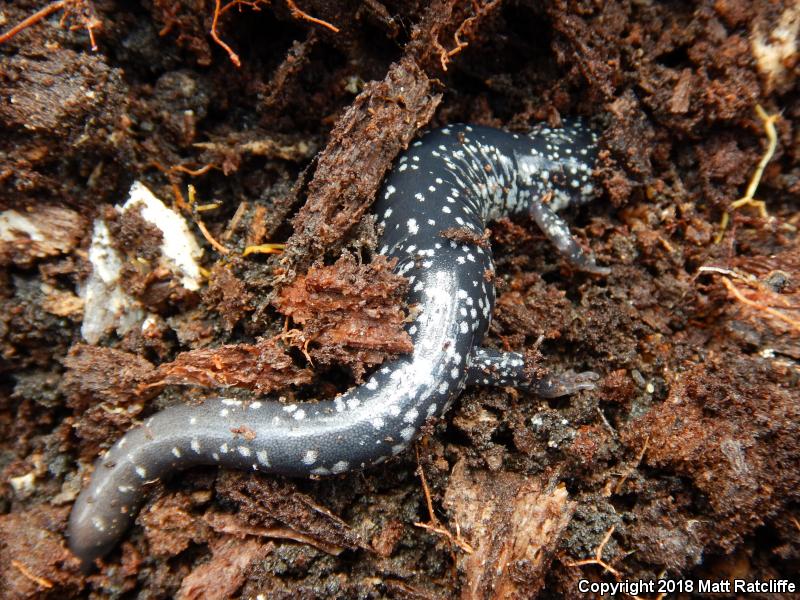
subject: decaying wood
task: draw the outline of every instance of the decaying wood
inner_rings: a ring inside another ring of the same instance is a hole
[[[463,460],[454,467],[444,501],[460,531],[476,548],[474,553],[462,555],[460,566],[466,575],[460,596],[465,600],[483,599],[488,600],[534,598],[541,589],[554,552],[575,508],[575,503],[569,500],[564,486],[552,487],[541,481],[510,472],[496,473],[469,470]]]
[[[348,365],[359,379],[363,373],[365,365],[374,365],[402,353],[410,352],[413,348],[410,337],[404,330],[405,313],[399,306],[407,287],[405,278],[392,273],[393,262],[379,256],[368,265],[358,264],[352,255],[345,253],[333,266],[311,267],[308,273],[282,289],[275,302],[279,310],[303,326],[298,345],[316,362],[324,364],[336,363]]]
[[[405,148],[420,127],[427,123],[442,96],[430,92],[430,82],[426,74],[411,58],[406,57],[391,66],[384,81],[368,83],[333,129],[326,147],[319,156],[316,172],[308,187],[308,200],[293,220],[294,232],[288,241],[282,262],[290,279],[292,271],[300,271],[309,265],[312,259],[340,245],[345,236],[367,211],[382,179],[398,152]]]
[[[311,379],[311,371],[296,366],[284,346],[275,337],[255,344],[226,345],[218,348],[210,349],[204,348],[180,354],[175,361],[159,366],[158,375],[151,380],[150,386],[159,386],[167,384],[191,384],[212,387],[238,387],[264,393],[289,386],[309,383]]]

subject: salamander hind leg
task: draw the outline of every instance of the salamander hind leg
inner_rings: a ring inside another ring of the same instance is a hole
[[[594,256],[590,253],[585,252],[577,242],[570,231],[567,223],[557,213],[552,210],[543,202],[537,200],[531,203],[529,210],[532,217],[543,232],[565,258],[574,266],[580,270],[601,275],[606,275],[610,274],[610,269],[596,264]]]
[[[595,388],[595,382],[600,378],[597,373],[590,371],[578,373],[571,371],[556,375],[548,372],[543,373],[533,365],[527,364],[523,355],[515,352],[505,352],[489,348],[475,348],[471,354],[466,385],[486,385],[500,387],[508,386],[528,389],[543,397],[550,398],[568,395],[581,390],[591,390]]]

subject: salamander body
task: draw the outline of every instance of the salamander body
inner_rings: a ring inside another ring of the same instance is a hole
[[[174,406],[158,413],[122,437],[97,463],[89,485],[82,491],[72,510],[68,532],[71,549],[86,565],[112,548],[130,524],[144,498],[146,483],[200,463],[302,477],[332,475],[377,464],[407,448],[428,418],[442,415],[468,383],[526,386],[545,396],[557,396],[592,387],[593,372],[532,381],[521,354],[482,349],[480,345],[490,322],[495,298],[491,250],[480,245],[460,242],[441,232],[458,228],[480,238],[488,221],[512,213],[529,212],[560,253],[578,268],[597,273],[607,272],[579,248],[556,211],[570,204],[586,202],[596,195],[591,176],[596,157],[596,135],[577,120],[560,129],[538,126],[526,136],[485,127],[454,124],[428,133],[410,146],[386,178],[374,209],[383,231],[380,252],[398,259],[396,270],[410,279],[409,305],[416,305],[415,318],[406,328],[414,343],[414,352],[381,367],[363,383],[332,400],[288,405],[272,400],[241,401],[222,397],[199,404]],[[237,434],[244,427],[255,436]]]

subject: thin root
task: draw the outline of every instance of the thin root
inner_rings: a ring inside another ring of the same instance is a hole
[[[312,16],[299,9],[293,0],[286,0],[286,3],[292,15],[296,18],[314,23],[324,27],[335,33],[339,33],[340,29],[325,21]]]
[[[578,567],[588,565],[596,565],[600,566],[605,570],[617,577],[621,576],[620,572],[602,559],[603,550],[609,541],[615,530],[616,525],[613,525],[608,531],[596,549],[594,558],[568,563],[567,566],[574,567]]]
[[[86,29],[89,35],[92,51],[98,51],[93,31],[101,26],[101,22],[96,17],[90,2],[86,0],[58,0],[47,5],[32,15],[28,17],[6,32],[0,35],[0,43],[4,43],[22,31],[34,25],[59,10],[64,9],[64,14],[60,22],[62,26],[71,13],[79,13],[82,27]]]
[[[777,145],[777,132],[774,124],[780,117],[779,113],[768,115],[761,105],[756,105],[757,116],[762,120],[769,144],[766,151],[758,165],[743,197],[731,203],[730,212],[746,206],[756,208],[762,218],[767,219],[768,215],[764,201],[755,199],[755,194],[766,166],[774,155]],[[714,242],[719,244],[730,221],[730,214],[728,210],[723,214],[720,224],[720,230]]]
[[[417,462],[418,464],[417,473],[420,477],[423,490],[429,515],[430,523],[414,522],[415,526],[438,534],[449,540],[450,543],[459,547],[467,554],[472,554],[474,551],[474,547],[461,537],[460,532],[460,527],[456,523],[456,534],[455,536],[445,527],[441,523],[436,516],[434,510],[430,491],[424,473],[424,471],[419,461],[419,451],[417,448]]]
[[[280,243],[266,243],[264,244],[247,246],[242,253],[242,256],[247,256],[251,254],[281,254],[285,248],[286,244]]]
[[[195,216],[194,219],[203,236],[210,245],[222,254],[229,254],[231,251],[215,239],[210,233],[201,219]],[[193,212],[197,212],[200,208],[210,206],[208,205],[196,206],[196,190],[193,185],[188,185],[189,207],[193,209]]]
[[[47,579],[38,576],[31,572],[29,568],[23,563],[17,560],[12,559],[11,564],[27,578],[43,588],[50,589],[53,587],[53,583]]]
[[[191,169],[182,165],[177,165],[171,166],[169,170],[172,172],[179,172],[187,174],[193,177],[197,177],[206,173],[212,169],[217,167],[213,164],[209,163],[197,169]]]
[[[638,467],[640,465],[649,445],[649,434],[646,439],[634,465],[633,465],[624,473],[615,487],[614,491],[615,495],[620,493],[624,484],[628,478]]]
[[[217,30],[217,25],[219,17],[221,13],[221,0],[215,0],[215,6],[210,33],[211,36],[214,41],[227,52],[230,60],[237,68],[241,67],[241,62],[238,56],[229,45],[224,42],[218,35]]]
[[[453,36],[455,47],[449,50],[445,49],[437,40],[433,40],[436,46],[440,56],[440,63],[443,71],[447,71],[447,65],[450,59],[461,52],[464,48],[468,46],[468,42],[462,41],[461,36],[466,34],[476,20],[492,9],[499,5],[500,0],[491,0],[482,6],[473,0],[473,8],[475,14],[467,18],[461,23]]]
[[[773,307],[760,303],[745,296],[734,284],[729,278],[723,276],[721,279],[727,289],[736,300],[749,307],[769,315],[787,324],[796,331],[800,333],[800,321]],[[784,308],[800,310],[800,307],[788,305]]]

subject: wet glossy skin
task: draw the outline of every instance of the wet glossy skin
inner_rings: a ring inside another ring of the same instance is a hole
[[[579,268],[598,273],[607,272],[581,251],[554,210],[594,197],[591,175],[596,153],[594,134],[577,121],[561,131],[540,127],[526,136],[488,128],[454,125],[427,134],[411,146],[387,177],[374,210],[384,228],[381,252],[399,258],[397,270],[411,279],[408,303],[417,306],[416,319],[407,326],[415,347],[412,354],[380,367],[366,382],[330,401],[285,405],[273,400],[238,401],[222,398],[191,406],[176,406],[160,412],[119,440],[97,463],[94,474],[73,507],[68,532],[71,550],[87,564],[112,548],[129,525],[143,501],[146,483],[195,465],[206,464],[295,476],[330,475],[377,464],[407,448],[427,419],[442,415],[468,383],[526,386],[550,397],[592,387],[593,372],[533,382],[525,371],[522,355],[481,349],[480,344],[490,322],[494,299],[492,252],[473,244],[457,243],[439,235],[442,230],[460,227],[482,235],[487,219],[528,210],[559,251]],[[256,436],[236,434],[243,427]]]

